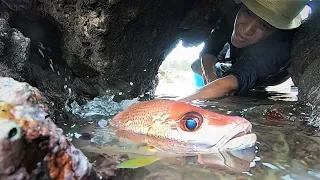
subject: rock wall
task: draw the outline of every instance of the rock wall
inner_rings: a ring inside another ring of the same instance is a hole
[[[320,116],[319,118],[320,110],[320,75],[319,71],[320,59],[320,20],[319,22],[320,14],[320,1],[313,1],[313,4],[311,4],[312,10],[312,14],[303,25],[299,27],[298,31],[295,36],[293,43],[291,72],[290,73],[294,83],[299,89],[299,99],[302,103],[306,103],[313,108],[313,112],[310,120],[311,124],[319,126],[320,124]]]
[[[8,20],[11,26],[16,28],[31,39],[30,48],[30,57],[28,61],[31,65],[25,71],[23,77],[32,85],[37,87],[43,91],[50,89],[58,94],[66,94],[65,84],[71,88],[73,93],[84,96],[93,97],[110,93],[119,94],[126,98],[138,96],[153,88],[155,83],[154,79],[159,67],[166,56],[175,46],[181,38],[185,39],[186,44],[192,44],[197,39],[200,43],[208,36],[212,28],[227,9],[234,4],[233,0],[224,1],[220,0],[209,1],[201,0],[179,0],[175,1],[167,0],[158,1],[138,0],[133,1],[117,0],[93,0],[89,1],[79,0],[54,0],[50,1],[40,0],[22,0],[18,1],[4,0],[2,6],[10,8]],[[38,54],[40,49],[44,50],[43,54]],[[50,77],[42,79],[45,75]]]

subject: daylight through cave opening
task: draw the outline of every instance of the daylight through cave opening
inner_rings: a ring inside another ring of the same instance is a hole
[[[204,46],[203,42],[197,46],[184,47],[182,40],[176,46],[167,56],[161,65],[158,72],[159,82],[155,94],[160,96],[166,94],[174,96],[183,96],[192,93],[197,88],[195,84],[195,75],[191,68],[191,63],[198,58],[200,53]]]

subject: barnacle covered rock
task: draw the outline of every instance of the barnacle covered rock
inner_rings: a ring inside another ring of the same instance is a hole
[[[12,121],[2,119],[0,122],[0,142],[1,140],[0,147],[0,178],[3,179],[23,179],[29,177],[29,176],[25,168],[20,166],[22,164],[23,158],[25,155],[25,143],[23,139],[20,137],[22,137],[21,130],[18,124]],[[3,105],[5,104],[1,104],[1,106]]]
[[[14,180],[30,179],[39,175],[39,168],[44,168],[49,178],[55,180],[90,179],[100,179],[99,175],[94,170],[91,164],[83,153],[72,145],[63,134],[62,129],[58,128],[48,116],[46,105],[41,103],[42,99],[41,94],[37,89],[32,87],[26,83],[17,82],[11,78],[0,77],[0,167],[0,179]]]

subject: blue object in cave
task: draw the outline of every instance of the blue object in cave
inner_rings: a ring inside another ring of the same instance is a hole
[[[196,73],[194,73],[194,76],[196,88],[200,88],[204,86],[204,82],[202,76],[201,76]]]

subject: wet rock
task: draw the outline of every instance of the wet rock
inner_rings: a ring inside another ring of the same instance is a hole
[[[308,106],[309,104],[312,109],[312,112],[309,120],[309,124],[315,126],[319,127],[320,125],[320,85],[318,81],[319,81],[320,75],[318,68],[320,64],[320,61],[313,61],[315,62],[311,63],[301,77],[300,84],[301,88],[300,89],[300,97],[302,101],[307,102]]]
[[[307,21],[299,28],[297,33],[293,42],[292,59],[291,74],[294,84],[299,87],[299,100],[303,102],[307,103],[314,109],[312,117],[310,119],[310,124],[320,126],[320,121],[318,107],[320,104],[320,98],[319,91],[320,85],[319,81],[320,75],[318,67],[320,63],[320,55],[319,51],[320,45],[320,22],[317,20],[320,16],[319,4],[320,5],[319,1],[312,1],[313,12]]]
[[[28,61],[29,56],[30,40],[30,39],[23,36],[23,34],[16,29],[11,29],[8,22],[4,18],[0,18],[0,63],[4,65],[0,65],[3,70],[8,72],[7,73],[1,72],[3,76],[4,75],[10,77],[14,77],[18,79],[16,80],[21,80],[21,77],[17,77],[17,75],[12,75],[22,73],[24,68],[25,68],[25,62]]]
[[[32,85],[42,90],[51,101],[53,101],[60,106],[56,108],[52,108],[52,111],[56,111],[60,114],[59,110],[62,108],[64,103],[68,97],[68,93],[64,87],[67,83],[65,80],[67,76],[64,76],[66,71],[65,68],[57,67],[55,72],[52,71],[52,69],[44,69],[40,66],[45,59],[40,55],[39,50],[32,45],[32,40],[24,35],[22,32],[17,29],[10,26],[9,19],[14,13],[6,8],[4,4],[0,3],[0,72],[0,76],[7,77],[11,77],[19,81],[26,81]],[[57,71],[60,71],[61,76],[57,75]]]
[[[104,170],[109,172],[99,175],[94,169],[86,156],[79,150],[74,147],[65,137],[62,130],[53,123],[48,113],[48,107],[46,103],[46,98],[42,97],[40,91],[26,83],[22,83],[15,81],[11,78],[0,77],[0,159],[1,163],[0,168],[0,179],[13,179],[17,180],[28,179],[53,179],[57,180],[70,179],[86,179],[91,180],[105,178],[115,175],[115,165],[120,162],[114,157],[110,157],[104,161]]]
[[[192,1],[188,0],[189,4],[185,6],[191,9],[181,23],[180,28],[183,29],[181,36],[183,43],[182,45],[186,47],[191,46],[198,46],[208,38],[208,34],[213,28],[217,28],[220,26],[213,26],[216,25],[211,22],[216,22],[220,20],[222,16],[217,16],[218,11],[226,12],[233,11],[237,8],[237,4],[232,1],[196,1],[191,4]],[[220,7],[219,9],[211,7]]]
[[[25,80],[18,74],[20,73],[15,72],[13,69],[9,68],[6,64],[2,63],[0,63],[0,76],[6,77],[10,77],[16,80],[23,81],[21,80]]]

